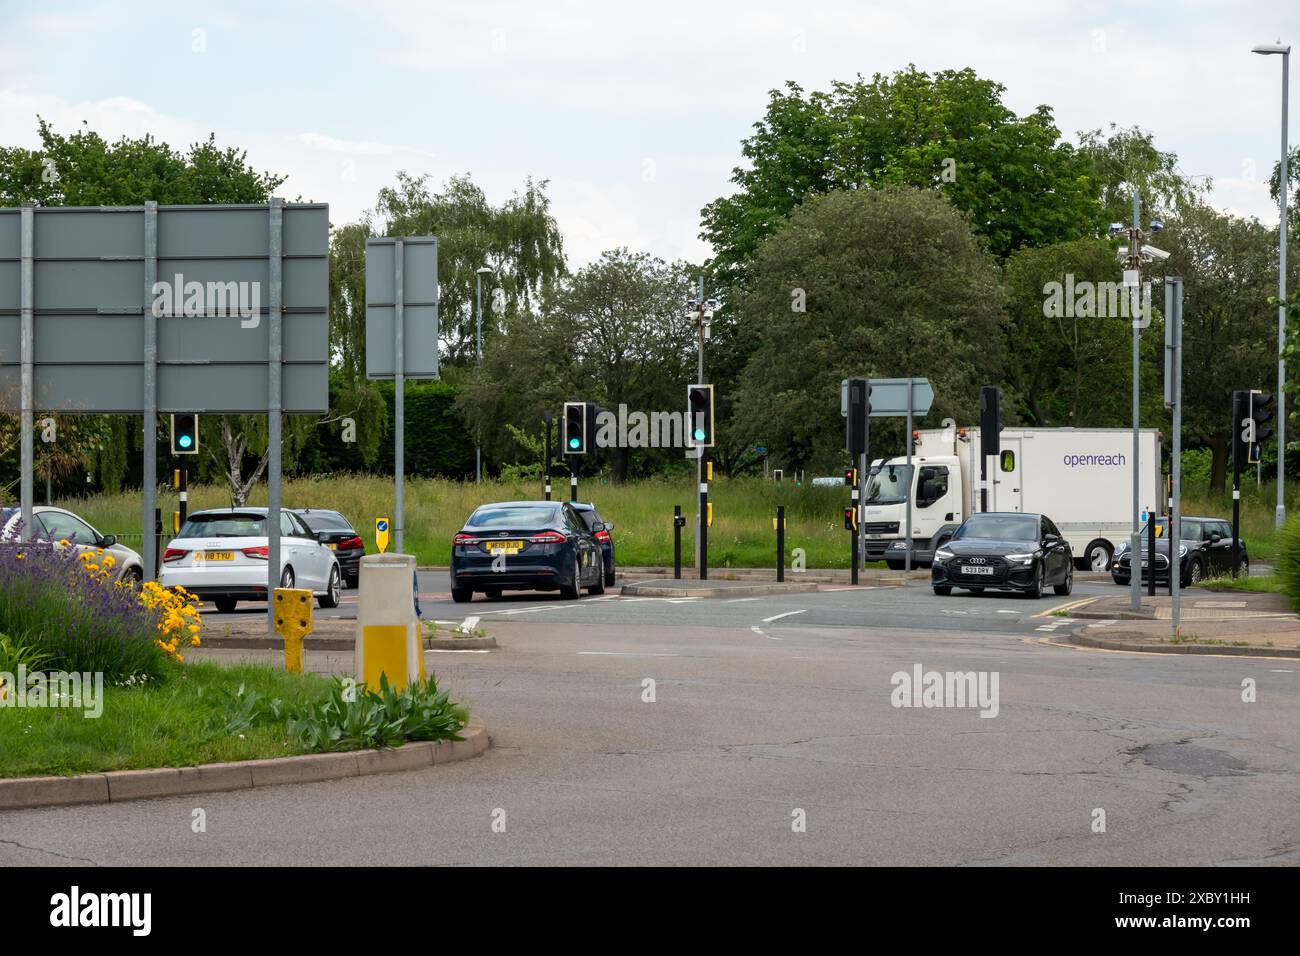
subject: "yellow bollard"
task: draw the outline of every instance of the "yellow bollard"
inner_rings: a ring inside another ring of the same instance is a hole
[[[284,639],[285,670],[291,673],[302,673],[304,662],[304,638],[313,631],[313,593],[306,589],[275,588],[274,593],[275,623],[277,631]]]

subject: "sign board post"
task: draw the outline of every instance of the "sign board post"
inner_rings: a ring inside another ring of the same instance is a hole
[[[404,394],[406,378],[439,379],[437,238],[432,236],[371,238],[366,240],[366,352],[367,378],[394,380],[394,457],[395,489],[393,530],[397,553],[404,553]]]
[[[320,413],[328,410],[328,206],[321,204],[286,204],[277,198],[263,204],[161,206],[151,201],[139,206],[33,207],[0,209],[0,410],[20,412],[24,436],[20,485],[25,529],[31,529],[32,483],[31,427],[36,409],[67,413],[142,415],[144,428],[142,528],[145,578],[156,578],[157,416],[169,412],[268,415],[269,516],[278,515],[282,413]],[[279,521],[269,523],[268,587],[278,586]],[[268,630],[274,626],[268,601]]]

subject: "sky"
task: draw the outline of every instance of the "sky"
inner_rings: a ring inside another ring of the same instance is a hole
[[[769,91],[792,79],[808,90],[913,64],[925,71],[967,68],[1005,85],[1004,103],[1021,115],[1047,103],[1067,141],[1082,130],[1137,125],[1154,133],[1158,147],[1177,153],[1184,174],[1213,179],[1213,205],[1275,226],[1279,217],[1266,183],[1280,152],[1282,57],[1251,55],[1252,45],[1278,41],[1300,45],[1300,0],[962,0],[677,2],[397,2],[338,0],[235,2],[0,2],[0,144],[37,147],[37,114],[68,134],[85,122],[107,139],[149,133],[180,149],[215,132],[218,145],[244,148],[254,168],[289,176],[279,192],[284,198],[328,202],[335,226],[358,219],[401,169],[435,182],[466,172],[499,204],[531,177],[546,181],[571,267],[618,246],[701,262],[711,251],[699,237],[701,207],[729,191],[742,140],[763,113]]]

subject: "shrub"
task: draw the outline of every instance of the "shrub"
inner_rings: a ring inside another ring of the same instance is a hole
[[[183,635],[197,643],[198,613],[187,596],[150,589],[138,592],[127,585],[113,581],[101,554],[39,545],[0,545],[0,632],[11,635],[13,641],[42,658],[45,669],[102,673],[111,684],[134,679],[160,679],[169,672],[169,657],[180,659],[176,649]]]
[[[413,683],[400,692],[389,686],[386,675],[381,675],[379,690],[350,685],[337,678],[328,697],[296,706],[241,687],[228,700],[230,719],[225,729],[232,733],[256,726],[281,723],[310,751],[333,751],[389,747],[416,740],[462,740],[458,733],[468,720],[468,712],[463,706],[450,702],[448,692],[439,692],[432,674],[424,684]]]
[[[1283,590],[1289,597],[1295,609],[1300,610],[1300,515],[1294,515],[1286,520],[1277,537],[1277,560],[1275,572],[1282,583]]]

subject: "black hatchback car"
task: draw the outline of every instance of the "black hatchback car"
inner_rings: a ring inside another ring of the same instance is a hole
[[[1231,575],[1233,557],[1231,524],[1227,519],[1185,516],[1180,518],[1181,530],[1179,546],[1180,587],[1191,587],[1207,577]],[[1170,574],[1170,540],[1167,518],[1156,517],[1155,582],[1168,582]],[[1132,577],[1132,559],[1129,542],[1124,541],[1117,550],[1109,567],[1115,584],[1130,585]],[[1149,528],[1144,524],[1140,533],[1142,542],[1141,579],[1146,581],[1150,574],[1150,557],[1147,546]],[[1249,559],[1244,540],[1238,539],[1237,568],[1239,577],[1249,574]]]
[[[614,587],[616,575],[615,548],[611,533],[614,528],[613,523],[605,522],[592,503],[572,503],[573,508],[602,547],[604,567],[604,583],[606,587]]]
[[[1044,515],[1013,512],[988,512],[974,515],[966,519],[950,540],[935,551],[932,567],[932,587],[936,595],[949,595],[955,586],[975,592],[987,590],[1018,591],[1038,599],[1050,585],[1058,595],[1068,595],[1072,592],[1074,562],[1070,546],[1052,521]]]
[[[604,593],[605,579],[602,546],[572,505],[567,502],[545,501],[518,501],[480,505],[453,539],[450,568],[451,594],[455,603],[469,602],[477,590],[491,599],[499,598],[504,590],[558,590],[565,599],[576,599],[584,586],[592,594]]]
[[[294,513],[301,517],[318,539],[335,553],[345,587],[356,588],[359,580],[359,563],[366,550],[360,535],[351,525],[347,518],[337,511],[322,509],[295,509]]]

